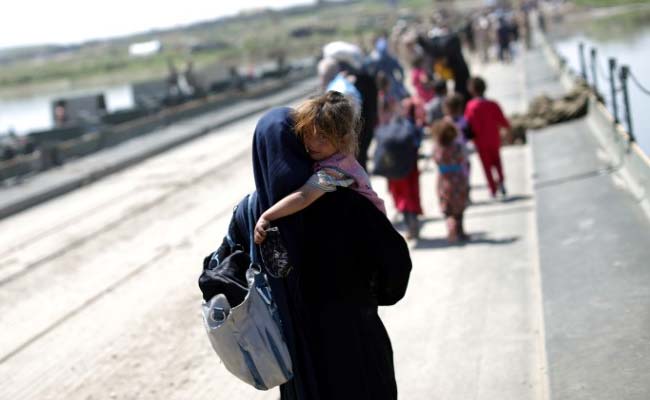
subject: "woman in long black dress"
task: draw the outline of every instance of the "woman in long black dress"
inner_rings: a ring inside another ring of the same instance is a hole
[[[294,268],[287,278],[271,280],[272,291],[280,312],[283,328],[293,361],[294,379],[281,386],[281,400],[392,400],[398,398],[390,340],[377,312],[378,305],[393,305],[405,295],[412,262],[406,244],[387,219],[370,201],[351,190],[343,188],[324,196],[302,212],[277,221]],[[276,108],[264,115],[256,127],[253,146],[253,162],[258,201],[255,209],[258,216],[275,202],[300,187],[312,173],[311,162],[304,148],[294,133],[290,108]],[[231,223],[230,235],[248,244],[248,238],[235,223]]]

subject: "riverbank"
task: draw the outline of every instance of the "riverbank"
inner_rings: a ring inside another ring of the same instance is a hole
[[[626,116],[624,100],[622,95],[618,69],[623,65],[627,65],[637,81],[643,85],[650,85],[650,58],[646,57],[650,46],[650,3],[601,9],[577,11],[567,14],[563,22],[554,21],[549,28],[549,39],[564,63],[578,74],[582,73],[583,64],[579,55],[579,47],[582,43],[584,50],[584,69],[588,83],[597,87],[606,107],[610,113],[614,113],[614,98],[617,104],[616,110],[626,130],[630,129]],[[650,99],[636,83],[630,79],[627,84],[632,130],[640,147],[646,154],[650,154],[650,114],[644,112],[650,105]],[[610,59],[614,59],[617,66],[614,76],[615,85],[619,90],[612,96],[609,66]]]
[[[632,32],[650,23],[650,1],[647,2],[599,7],[579,6],[575,3],[567,3],[561,6],[547,8],[546,13],[550,20],[546,35],[550,40],[560,40],[576,33],[583,33],[593,36],[611,39],[621,35]]]
[[[13,62],[7,60],[0,71],[0,98],[10,98],[66,89],[82,89],[88,86],[102,86],[134,82],[139,80],[165,77],[169,70],[168,64],[173,62],[178,70],[184,70],[186,61],[193,60],[195,70],[236,66],[245,67],[282,58],[286,60],[318,55],[324,44],[334,40],[359,40],[370,43],[374,34],[379,30],[392,26],[397,18],[396,11],[387,4],[366,0],[349,2],[340,2],[300,7],[278,11],[262,11],[237,17],[215,20],[177,28],[144,33],[130,36],[81,44],[79,48],[51,53],[39,54]],[[146,57],[130,57],[128,51],[130,43],[158,40],[162,46],[159,53]],[[430,3],[419,0],[402,1],[401,6],[414,10],[423,10]]]
[[[576,4],[584,6],[601,7],[607,7],[622,6],[640,4],[647,3],[647,1],[643,2],[638,0],[573,0]]]
[[[617,123],[611,111],[612,96],[606,102],[602,102],[600,96],[594,92],[590,97],[589,112],[585,120],[603,152],[600,157],[608,160],[607,165],[600,173],[615,173],[624,184],[626,189],[650,218],[650,159],[648,149],[644,149],[644,144],[650,143],[650,118],[639,110],[635,115],[637,121],[648,121],[638,127],[642,135],[635,139],[630,134],[623,118]],[[543,47],[545,56],[559,78],[559,87],[569,91],[581,77],[579,70],[576,70],[575,62],[567,61],[563,52],[558,49],[555,43],[551,41],[544,35],[540,35],[540,43]],[[591,75],[587,75],[587,82],[591,77],[592,89],[594,80],[598,81],[600,66],[591,69]],[[607,93],[607,86],[599,86],[603,93]],[[626,111],[619,111],[621,116]],[[592,71],[596,71],[595,77]]]

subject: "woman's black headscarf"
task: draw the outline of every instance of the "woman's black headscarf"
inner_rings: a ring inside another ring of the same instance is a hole
[[[282,198],[301,187],[308,179],[312,173],[312,161],[294,131],[294,125],[290,108],[273,108],[261,118],[256,127],[253,140],[253,167],[258,201],[256,207],[256,217]],[[302,259],[302,248],[303,226],[302,215],[299,213],[282,219],[277,222],[288,251],[290,261],[294,267],[288,277],[283,279],[269,278],[274,299],[279,309],[284,331],[292,357],[294,373],[294,379],[281,387],[281,399],[318,400],[318,393],[316,389],[315,376],[302,331],[299,329],[302,309],[299,282]]]
[[[292,109],[285,107],[272,109],[263,116],[256,126],[253,141],[253,161],[254,175],[258,199],[257,212],[257,217],[279,200],[301,187],[308,179],[312,173],[312,161],[309,157],[303,144],[294,132],[294,123],[291,115]],[[301,251],[302,225],[302,216],[298,214],[284,218],[277,223],[287,246],[291,260],[294,266],[300,266],[302,259]]]
[[[312,163],[302,143],[294,132],[290,107],[273,108],[261,118],[256,126],[253,141],[253,164],[256,187],[262,211],[268,208],[281,198],[296,190],[304,184],[312,173]]]

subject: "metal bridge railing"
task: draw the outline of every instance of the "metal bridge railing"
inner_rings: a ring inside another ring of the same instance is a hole
[[[615,124],[620,123],[618,93],[622,94],[622,102],[627,130],[631,141],[636,141],[633,128],[632,119],[632,114],[629,96],[628,87],[630,80],[638,89],[642,93],[650,97],[650,90],[640,82],[640,81],[632,72],[628,65],[621,65],[617,72],[617,60],[611,56],[608,60],[608,67],[609,73],[605,71],[598,59],[598,53],[596,48],[592,47],[590,50],[591,83],[588,79],[588,75],[584,43],[580,42],[578,46],[580,65],[580,73],[583,79],[592,87],[596,94],[599,94],[598,81],[598,75],[605,81],[609,83],[611,100],[610,101],[611,111],[613,115]],[[619,86],[615,85],[618,77]]]

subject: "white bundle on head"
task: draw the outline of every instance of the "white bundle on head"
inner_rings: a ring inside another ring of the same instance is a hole
[[[339,71],[338,61],[334,59],[329,57],[324,57],[319,63],[317,67],[318,74],[322,90],[325,90],[330,81],[334,78]]]
[[[326,58],[332,58],[339,62],[345,63],[356,69],[361,69],[363,62],[363,53],[357,45],[348,42],[338,41],[328,43],[328,44],[323,47],[323,56]]]

